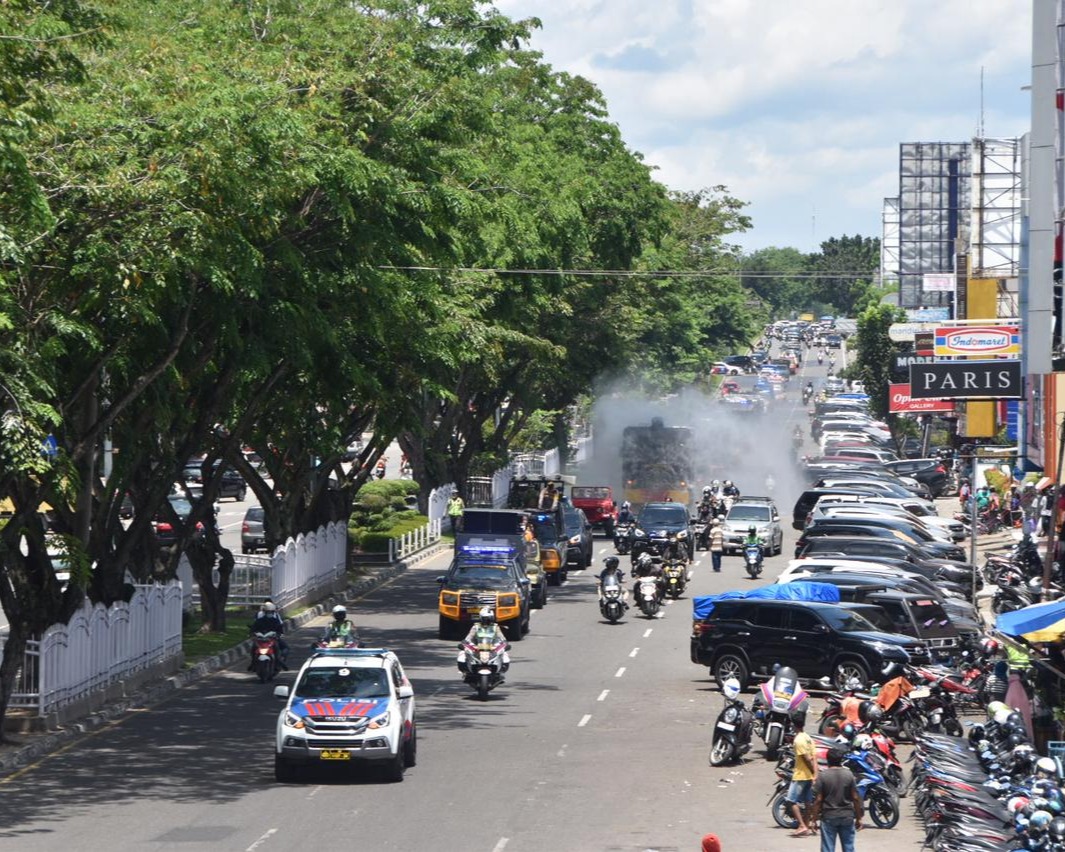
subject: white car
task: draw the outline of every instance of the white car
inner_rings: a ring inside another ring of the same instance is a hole
[[[938,528],[946,531],[954,541],[962,541],[967,535],[965,525],[954,519],[942,517],[927,508],[926,500],[885,497],[869,497],[842,494],[840,495],[825,495],[818,500],[817,506],[826,507],[837,505],[859,505],[871,507],[887,507],[904,510],[911,515],[920,519],[926,526]]]
[[[730,508],[723,523],[724,549],[726,553],[741,552],[750,527],[755,526],[757,535],[765,547],[765,555],[769,556],[779,554],[782,548],[783,534],[778,511],[773,501],[767,498],[740,497]]]
[[[274,695],[288,700],[277,721],[275,752],[275,779],[281,783],[294,781],[298,767],[356,761],[374,762],[383,766],[389,781],[402,781],[405,769],[416,762],[417,740],[414,691],[396,655],[387,649],[339,648],[315,653],[301,668],[291,691],[287,685],[276,686]]]
[[[880,575],[887,576],[898,576],[899,570],[889,565],[883,565],[872,562],[865,562],[857,560],[849,560],[844,556],[839,558],[833,557],[802,558],[789,560],[788,565],[776,579],[776,583],[781,584],[797,579],[810,576],[829,570],[839,573]]]

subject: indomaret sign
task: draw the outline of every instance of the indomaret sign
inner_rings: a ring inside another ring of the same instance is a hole
[[[962,399],[971,398],[1019,398],[1023,396],[1023,388],[1020,361],[993,360],[989,361],[959,361],[928,364],[913,364],[910,368],[911,397],[915,399],[940,398]]]

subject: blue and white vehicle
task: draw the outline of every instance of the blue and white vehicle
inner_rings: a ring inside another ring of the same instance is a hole
[[[402,781],[405,769],[416,762],[417,740],[414,691],[395,653],[385,649],[339,648],[318,651],[300,668],[294,688],[279,684],[274,691],[275,696],[288,700],[278,719],[275,749],[275,779],[280,782],[294,782],[298,768],[318,764],[357,761],[375,762],[383,766],[389,781]]]

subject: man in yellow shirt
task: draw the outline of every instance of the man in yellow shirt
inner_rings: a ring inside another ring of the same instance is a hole
[[[807,706],[803,705],[791,712],[791,719],[796,731],[793,744],[795,763],[786,801],[791,804],[792,811],[798,823],[798,828],[791,836],[800,837],[810,836],[815,833],[804,817],[804,813],[808,808],[813,799],[812,790],[818,768],[815,745],[811,737],[803,730],[806,719]]]

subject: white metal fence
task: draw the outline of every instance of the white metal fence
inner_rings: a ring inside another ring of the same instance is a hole
[[[138,586],[129,603],[119,602],[108,608],[88,603],[65,624],[52,625],[39,639],[28,643],[11,706],[31,709],[42,715],[74,702],[151,666],[171,658],[181,653],[182,595],[178,582],[166,585]]]
[[[389,540],[389,563],[405,558],[439,540],[441,533],[442,519],[429,520],[424,526],[398,537]]]
[[[430,521],[437,520],[442,520],[446,515],[447,504],[456,489],[455,483],[448,483],[432,490],[429,495],[427,507],[427,516]]]
[[[235,564],[231,575],[228,602],[233,605],[256,606],[270,597],[280,608],[332,588],[335,582],[343,579],[347,558],[347,530],[344,524],[338,522],[322,526],[316,531],[290,539],[270,556],[234,555]],[[199,604],[199,589],[187,559],[182,557],[178,570],[178,578],[183,584],[183,603],[187,610]],[[218,573],[216,568],[213,573],[213,582],[218,583]]]

